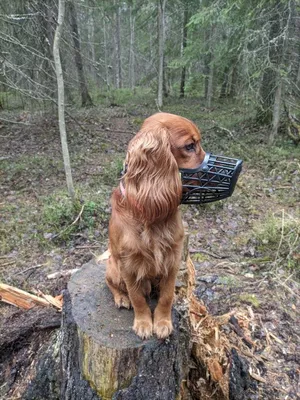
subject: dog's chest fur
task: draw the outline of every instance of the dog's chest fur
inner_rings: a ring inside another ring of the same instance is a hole
[[[183,228],[180,213],[171,220],[158,225],[148,226],[142,225],[136,226],[135,235],[126,238],[125,240],[122,257],[124,261],[123,267],[133,269],[136,274],[137,280],[148,278],[154,278],[160,276],[167,276],[169,269],[174,267],[178,258],[178,252],[181,252],[181,246],[178,246],[178,238],[183,237]],[[125,261],[130,259],[130,265]]]

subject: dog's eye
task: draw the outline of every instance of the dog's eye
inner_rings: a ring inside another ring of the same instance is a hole
[[[185,149],[188,151],[195,151],[195,143],[191,143],[187,145],[186,144]]]

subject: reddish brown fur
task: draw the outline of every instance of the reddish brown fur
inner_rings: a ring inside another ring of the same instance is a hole
[[[172,332],[171,309],[173,300],[175,281],[180,261],[184,234],[179,207],[182,187],[178,168],[196,168],[203,160],[205,154],[200,145],[200,133],[197,127],[189,120],[172,114],[158,113],[145,120],[140,130],[129,144],[126,159],[127,170],[123,180],[125,196],[121,193],[120,187],[115,189],[112,196],[112,214],[109,226],[109,235],[111,256],[108,261],[106,279],[117,306],[129,308],[132,304],[135,315],[133,330],[142,338],[148,338],[153,332],[160,338],[165,338]],[[153,281],[158,282],[160,295],[153,319],[145,297],[150,294]],[[183,147],[191,143],[195,143],[195,151],[188,151]]]

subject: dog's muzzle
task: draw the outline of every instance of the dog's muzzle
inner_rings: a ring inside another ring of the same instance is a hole
[[[242,160],[206,153],[204,160],[196,169],[179,169],[183,187],[181,204],[202,204],[224,199],[232,195],[239,175],[242,168]]]

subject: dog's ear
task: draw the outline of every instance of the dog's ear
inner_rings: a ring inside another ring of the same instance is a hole
[[[181,200],[182,186],[177,163],[171,151],[171,145],[168,130],[158,125],[152,127],[148,126],[141,130],[130,143],[127,155],[127,171],[125,177],[125,181],[126,199],[129,206],[136,215],[142,215],[145,222],[152,223],[156,221],[162,221],[175,212]]]

